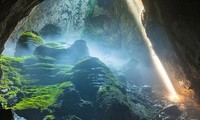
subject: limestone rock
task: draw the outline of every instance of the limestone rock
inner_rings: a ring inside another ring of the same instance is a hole
[[[24,56],[29,56],[33,54],[33,52],[37,46],[38,46],[44,42],[44,40],[39,36],[38,35],[36,32],[32,31],[27,31],[23,32],[18,41],[16,46],[14,55],[15,57]]]
[[[58,119],[60,116],[64,116],[68,114],[68,115],[70,114],[71,115],[75,115],[85,120],[88,120],[93,118],[94,117],[93,112],[94,114],[94,106],[92,102],[88,101],[86,101],[82,100],[79,94],[79,92],[72,87],[73,88],[66,89],[63,95],[58,98],[60,100],[62,100],[61,107],[61,108],[56,110],[55,115]],[[73,119],[77,120],[74,118],[73,118]]]
[[[114,82],[112,79],[112,78],[114,79],[114,77],[108,67],[97,58],[91,57],[89,57],[79,61],[72,69],[73,73],[72,77],[72,81],[75,85],[77,89],[80,93],[81,97],[86,100],[95,101],[96,97],[96,94],[100,86],[105,84],[109,83],[109,82],[114,84]]]
[[[56,59],[58,63],[65,63],[72,64],[76,63],[79,59],[89,56],[89,51],[87,47],[86,42],[83,40],[77,40],[68,48],[67,48],[61,44],[57,43],[48,43],[44,45],[42,45],[36,48],[34,52],[34,55],[47,56],[51,57]]]
[[[44,0],[23,0],[13,1],[11,2],[6,0],[2,0],[0,6],[1,11],[0,18],[0,32],[1,30],[0,37],[0,53],[2,53],[4,47],[3,47],[6,41],[11,33],[14,29],[18,22],[30,13],[32,9],[33,8],[38,4]]]

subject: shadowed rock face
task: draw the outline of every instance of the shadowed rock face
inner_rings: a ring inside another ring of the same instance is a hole
[[[38,4],[44,0],[14,0],[16,1],[1,0],[0,9],[1,9],[0,20],[0,52],[1,54],[4,48],[4,45],[7,39],[19,21],[29,14],[31,12],[32,8],[36,6]]]
[[[189,0],[191,1],[183,0],[169,0],[165,1],[159,0],[143,0],[144,6],[145,6],[144,21],[143,23],[146,25],[146,30],[148,35],[151,39],[158,54],[163,57],[166,61],[170,61],[169,64],[174,64],[173,70],[176,69],[175,72],[176,73],[183,70],[185,75],[185,79],[190,80],[191,84],[189,88],[193,89],[198,96],[200,96],[200,89],[199,91],[200,84],[200,80],[198,80],[200,76],[199,72],[200,72],[199,66],[200,64],[200,40],[199,42],[200,37],[199,33],[200,29],[200,22],[199,24],[200,19],[199,15],[200,11],[200,0]],[[158,31],[162,31],[165,35],[165,38],[169,39],[172,45],[172,49],[174,49],[175,53],[169,52],[167,56],[163,56],[162,51],[164,51],[165,47],[162,49],[158,49],[160,41],[162,41],[163,37],[156,38],[151,35],[159,32],[155,30],[159,27],[163,29]]]

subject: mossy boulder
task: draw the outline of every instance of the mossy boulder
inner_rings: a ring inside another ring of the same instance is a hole
[[[97,98],[97,102],[99,107],[100,115],[100,119],[107,120],[149,120],[151,115],[149,110],[144,106],[139,104],[135,104],[130,100],[128,96],[121,91],[121,90],[116,87],[112,86],[102,86],[98,91]]]
[[[43,37],[42,39],[36,32],[32,31],[26,31],[22,33],[18,40],[15,50],[14,56],[18,57],[21,56],[29,56],[33,54],[33,52],[37,46],[38,46],[44,43]]]
[[[55,62],[60,63],[74,64],[75,63],[82,58],[89,56],[89,51],[85,41],[83,40],[77,40],[68,48],[64,45],[61,43],[48,43],[44,45],[42,45],[36,48],[34,52],[34,55],[47,56],[54,58],[58,61]]]
[[[71,80],[75,85],[80,94],[83,99],[91,101],[95,101],[97,92],[100,86],[107,84],[112,84],[116,86],[118,85],[118,82],[108,67],[102,62],[97,58],[92,57],[88,57],[79,61],[72,69],[71,71],[73,74],[72,76],[72,80]]]
[[[23,74],[27,76],[26,84],[43,85],[55,84],[60,83],[67,81],[69,81],[70,73],[71,67],[72,69],[71,65],[61,64],[57,64],[56,60],[57,59],[46,56],[30,56],[32,57],[28,57],[24,60],[23,67]]]
[[[58,99],[58,97],[62,95],[64,93],[65,89],[67,89],[73,86],[73,84],[69,82],[65,82],[63,83],[54,85],[40,86],[33,86],[27,87],[23,89],[24,93],[26,96],[25,98],[21,98],[23,99],[18,103],[10,108],[14,110],[15,110],[16,113],[21,116],[25,117],[26,119],[33,120],[37,119],[39,120],[45,118],[45,116],[49,115],[49,114],[53,113],[54,109],[56,109],[61,105],[59,105],[60,103]],[[34,117],[35,116],[37,117]]]

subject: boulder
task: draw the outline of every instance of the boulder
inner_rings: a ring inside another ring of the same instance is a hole
[[[44,40],[39,36],[38,35],[36,32],[32,31],[25,31],[25,33],[24,31],[18,40],[15,50],[14,56],[17,57],[24,56],[28,56],[32,55],[34,50],[35,50],[35,48],[41,44],[43,44]]]
[[[163,108],[162,112],[163,112],[168,115],[176,117],[179,117],[180,116],[182,112],[181,111],[178,107],[179,106],[172,104],[171,104],[167,105],[167,106]]]
[[[14,105],[18,102],[18,98],[15,96],[13,97],[8,99],[8,106],[10,107]]]
[[[44,45],[42,45],[36,48],[34,52],[34,55],[47,56],[54,58],[58,61],[55,62],[60,63],[64,63],[73,64],[75,63],[82,58],[89,56],[89,51],[85,41],[83,40],[76,40],[68,49],[65,44],[57,43],[48,43]]]
[[[100,119],[105,120],[147,120],[151,119],[149,117],[151,116],[149,112],[143,105],[139,104],[140,103],[135,104],[118,88],[113,86],[107,87],[109,86],[103,86],[105,87],[100,87],[100,89],[98,91],[97,97],[97,101],[100,113]]]
[[[21,90],[17,92],[16,97],[18,98],[18,102],[19,101],[26,96],[25,95]]]
[[[81,98],[78,91],[76,90],[74,90],[76,89],[72,87],[67,89],[66,89],[63,95],[58,98],[58,100],[62,100],[61,106],[60,108],[56,110],[55,115],[58,118],[62,116],[71,115],[75,115],[85,120],[89,120],[93,118],[94,112],[94,106],[92,102],[83,100]],[[74,117],[72,120],[74,119],[76,120]]]
[[[80,93],[81,97],[85,100],[91,101],[95,102],[96,98],[97,90],[98,92],[99,87],[105,84],[115,84],[116,80],[115,78],[107,66],[103,63],[97,58],[91,57],[89,57],[79,61],[72,69],[73,74],[72,77],[72,82],[75,84],[76,88]]]

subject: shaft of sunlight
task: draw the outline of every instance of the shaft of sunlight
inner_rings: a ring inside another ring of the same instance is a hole
[[[145,41],[146,44],[150,53],[151,58],[156,68],[164,83],[170,95],[170,99],[174,101],[176,101],[178,98],[178,96],[171,82],[171,81],[160,60],[156,53],[150,40],[147,36],[145,29],[143,26],[141,18],[141,14],[144,9],[142,2],[143,1],[137,0],[126,0],[127,4],[129,8],[129,9],[135,18],[136,21],[139,29],[140,33]]]

